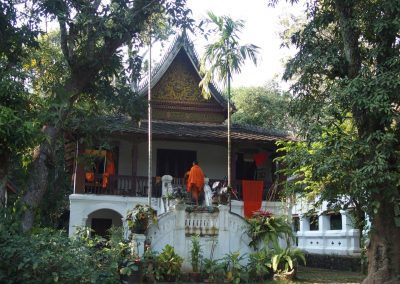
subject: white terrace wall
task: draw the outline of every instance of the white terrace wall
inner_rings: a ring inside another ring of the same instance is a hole
[[[331,230],[331,216],[326,214],[327,210],[327,204],[325,201],[314,215],[318,217],[318,230],[310,230],[310,217],[305,214],[311,207],[310,203],[300,199],[298,199],[295,205],[292,209],[292,214],[299,217],[299,230],[295,232],[297,239],[297,244],[298,248],[310,253],[334,255],[360,255],[360,245],[359,230],[354,228],[353,222],[348,211],[340,210],[341,225],[341,229],[335,230]]]
[[[121,215],[121,222],[113,222],[113,225],[117,225],[122,223],[126,229],[126,225],[125,218],[127,211],[134,208],[138,204],[147,204],[147,197],[133,197],[113,196],[107,195],[85,194],[73,194],[69,196],[70,202],[69,236],[73,236],[75,234],[77,227],[90,226],[90,220],[89,215],[99,210],[108,209],[113,211]],[[159,199],[153,198],[152,201],[153,207],[158,210]],[[100,216],[104,218],[109,216]]]
[[[206,212],[186,212],[184,204],[177,204],[174,211],[168,212],[160,216],[158,223],[150,228],[148,236],[150,239],[152,249],[159,252],[168,244],[174,247],[176,252],[184,258],[183,269],[187,270],[191,269],[190,262],[191,238],[195,233],[201,235],[200,242],[204,257],[214,259],[219,259],[231,252],[239,251],[241,255],[250,253],[252,250],[248,245],[250,240],[246,233],[247,223],[243,218],[235,214],[229,213],[229,208],[224,205],[218,206],[219,212],[210,213]]]

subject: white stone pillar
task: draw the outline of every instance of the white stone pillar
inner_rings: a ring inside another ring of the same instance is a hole
[[[131,233],[128,227],[127,221],[125,217],[123,217],[121,218],[123,230],[123,235],[125,240],[128,240]]]
[[[323,214],[320,213],[318,223],[319,221],[319,230],[321,233],[325,233],[328,230],[330,230],[330,216]]]
[[[303,215],[301,216],[299,216],[300,227],[299,231],[300,233],[304,233],[305,231],[309,231],[310,229],[310,222],[309,218]]]
[[[162,185],[162,192],[161,197],[159,203],[159,214],[161,214],[165,213],[169,211],[169,201],[167,197],[168,195],[172,193],[172,183],[173,177],[169,175],[165,175],[161,177]]]
[[[328,230],[330,230],[330,216],[326,215],[321,212],[319,212],[319,217],[318,221],[319,225],[318,231],[320,234],[320,238],[316,240],[315,241],[315,246],[317,250],[321,253],[325,253],[327,248],[329,247],[328,240],[326,236]]]
[[[351,218],[348,214],[348,212],[344,210],[340,210],[340,212],[342,220],[342,230],[343,232],[347,232],[352,229],[353,229],[353,227],[352,223]]]
[[[172,187],[172,183],[173,177],[169,175],[165,175],[161,177],[162,183],[162,197],[166,197],[169,193],[173,193],[171,191]]]
[[[230,248],[229,229],[229,223],[228,214],[229,210],[228,206],[224,205],[220,205],[218,206],[219,212],[217,224],[219,230],[218,241],[217,246],[215,252],[215,258],[220,258],[224,256],[225,254],[229,253]]]
[[[303,215],[300,215],[299,218],[300,227],[298,233],[297,231],[298,243],[298,247],[301,249],[306,249],[307,244],[306,241],[306,235],[305,237],[306,232],[310,230],[310,223],[309,218]]]
[[[355,229],[354,230],[353,224],[351,218],[348,213],[348,211],[342,210],[340,212],[342,219],[342,234],[345,236],[346,242],[344,245],[346,249],[345,252],[347,254],[359,253],[360,249],[359,230]]]
[[[185,244],[185,214],[186,216],[185,208],[186,208],[185,204],[177,204],[175,207],[176,216],[175,225],[174,237],[174,241],[173,245],[177,254],[178,254],[182,257],[186,257]]]
[[[137,245],[136,246],[135,250],[139,257],[142,257],[144,253],[144,245],[146,238],[147,237],[143,234],[134,234],[133,236],[132,243],[133,245]]]

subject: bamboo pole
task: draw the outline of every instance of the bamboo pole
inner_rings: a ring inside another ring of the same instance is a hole
[[[148,205],[151,206],[152,184],[152,117],[151,98],[151,59],[152,61],[151,50],[152,46],[151,39],[151,33],[150,31],[149,48],[149,61],[148,82]]]

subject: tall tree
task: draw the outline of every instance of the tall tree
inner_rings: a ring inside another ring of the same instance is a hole
[[[147,0],[130,1],[126,0],[118,0],[109,2],[97,1],[80,1],[70,0],[66,1],[50,0],[38,1],[42,6],[43,11],[58,22],[60,31],[61,50],[67,64],[68,72],[66,78],[51,89],[53,102],[46,111],[49,115],[42,128],[43,142],[34,149],[33,161],[31,165],[27,191],[22,200],[26,208],[23,220],[23,227],[26,231],[32,227],[34,219],[34,212],[39,204],[48,185],[49,169],[52,165],[54,160],[53,153],[55,142],[61,136],[64,124],[74,106],[87,95],[91,96],[95,99],[100,94],[98,90],[108,86],[110,90],[115,90],[114,78],[125,75],[120,72],[123,58],[119,49],[124,45],[130,44],[135,50],[142,45],[141,34],[146,28],[152,16],[156,14],[164,14],[171,25],[181,25],[190,26],[191,22],[188,18],[189,12],[185,7],[185,0],[165,0],[161,1]],[[128,90],[126,85],[121,84],[120,87]]]
[[[200,69],[204,76],[200,83],[206,97],[210,95],[209,84],[214,78],[223,82],[227,89],[228,96],[227,117],[227,122],[228,140],[227,144],[228,152],[227,170],[228,186],[231,187],[231,137],[230,133],[231,125],[231,86],[232,74],[236,73],[240,73],[242,66],[247,58],[251,59],[255,65],[257,60],[258,47],[252,44],[245,45],[241,45],[239,41],[239,34],[244,26],[244,23],[241,19],[236,21],[227,16],[217,16],[211,12],[208,12],[208,17],[207,22],[214,27],[210,31],[217,35],[215,42],[206,46],[205,52],[201,61],[201,65]]]
[[[14,6],[12,1],[0,1],[0,208],[4,203],[6,186],[9,174],[10,160],[13,153],[23,151],[25,147],[31,145],[32,138],[35,131],[35,128],[31,120],[30,112],[32,109],[29,99],[28,92],[24,85],[26,78],[23,68],[22,62],[27,55],[26,51],[28,47],[37,47],[35,39],[38,33],[31,8],[26,10],[24,13],[19,12]]]
[[[293,113],[302,123],[302,134],[308,143],[303,145],[303,156],[298,147],[293,152],[288,146],[287,163],[293,172],[305,175],[308,180],[306,189],[319,187],[317,194],[322,198],[331,200],[346,195],[368,214],[372,224],[368,249],[368,275],[363,283],[398,283],[400,276],[400,192],[399,184],[400,116],[399,108],[400,98],[398,91],[400,87],[400,5],[398,1],[382,0],[378,1],[360,0],[354,1],[331,0],[327,1],[308,1],[307,10],[308,22],[302,30],[292,35],[291,42],[299,50],[287,65],[284,79],[295,78],[296,82],[291,88],[296,97]],[[294,162],[297,154],[298,161]]]

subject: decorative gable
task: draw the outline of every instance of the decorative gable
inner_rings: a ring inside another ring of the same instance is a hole
[[[152,89],[153,118],[159,120],[194,122],[221,123],[225,120],[225,111],[217,101],[212,97],[208,99],[204,98],[199,87],[200,77],[194,67],[185,51],[182,47],[177,55],[164,74]]]
[[[207,101],[202,95],[199,86],[199,77],[194,69],[185,52],[181,49],[175,59],[171,64],[159,82],[152,88],[152,95],[153,101],[180,102],[193,102],[212,105],[216,104],[215,99],[211,98]]]
[[[151,82],[152,98],[153,119],[166,121],[185,122],[223,123],[226,118],[226,111],[227,107],[226,102],[214,85],[210,83],[211,97],[206,100],[202,95],[199,85],[201,78],[198,69],[198,60],[192,44],[184,31],[175,41],[159,65],[155,67]],[[141,87],[140,93],[144,96],[147,92],[148,81],[144,83]]]

